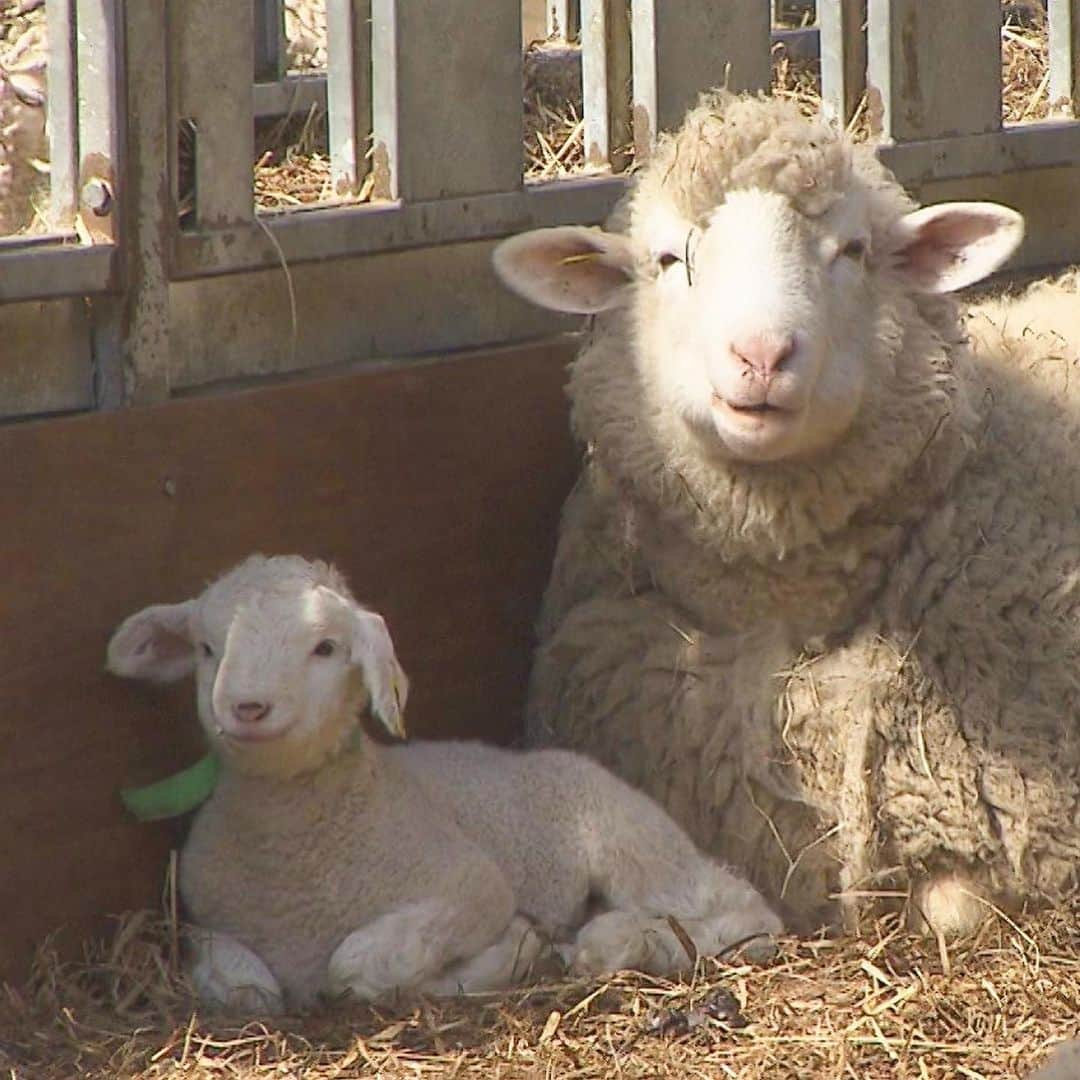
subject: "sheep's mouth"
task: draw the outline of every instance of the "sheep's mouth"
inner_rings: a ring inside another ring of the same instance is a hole
[[[737,403],[723,398],[717,394],[713,394],[713,401],[714,407],[718,407],[731,414],[748,418],[768,418],[789,416],[792,411],[766,401],[754,403]]]

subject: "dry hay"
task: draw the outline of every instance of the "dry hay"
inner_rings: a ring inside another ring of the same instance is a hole
[[[43,103],[46,95],[46,65],[45,14],[43,0],[0,0],[0,235],[20,232],[41,233],[48,229],[48,150]]]
[[[327,57],[326,0],[284,0],[284,27],[290,72],[303,72],[326,71]]]
[[[786,940],[774,962],[762,968],[702,961],[693,980],[680,984],[627,973],[599,982],[553,981],[501,994],[438,1002],[421,1000],[384,1008],[337,1005],[311,1015],[244,1024],[202,1015],[192,1007],[190,990],[178,969],[178,933],[174,920],[146,910],[119,919],[112,943],[91,947],[82,963],[62,964],[47,942],[25,987],[0,992],[0,1073],[10,1080],[162,1080],[227,1077],[249,1080],[367,1077],[592,1078],[610,1077],[858,1080],[1019,1077],[1037,1064],[1056,1041],[1080,1033],[1080,896],[1056,909],[1016,922],[997,911],[975,937],[947,948],[898,930],[897,916],[884,916],[858,938]]]

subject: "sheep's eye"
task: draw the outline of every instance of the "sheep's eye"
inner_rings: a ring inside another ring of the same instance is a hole
[[[865,240],[855,238],[848,241],[841,249],[839,253],[843,257],[858,261],[863,259],[866,256],[868,248]]]
[[[658,256],[658,264],[663,271],[677,263],[683,261],[680,257],[670,252],[664,252]]]
[[[336,647],[334,642],[328,639],[324,639],[317,644],[313,650],[313,656],[328,657],[334,653]]]
[[[212,658],[214,654],[213,650],[209,644],[203,641],[200,646],[202,655],[207,658]]]

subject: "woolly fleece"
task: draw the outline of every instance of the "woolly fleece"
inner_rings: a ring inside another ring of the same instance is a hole
[[[873,324],[870,391],[843,441],[810,460],[763,465],[708,459],[656,392],[636,343],[644,305],[635,303],[598,317],[569,378],[574,430],[587,449],[584,471],[564,510],[557,555],[544,606],[529,701],[530,738],[584,750],[657,798],[704,848],[745,869],[800,929],[838,918],[834,894],[847,890],[847,914],[857,915],[859,893],[909,888],[932,907],[928,882],[959,880],[959,891],[1001,902],[1053,898],[1074,885],[1080,850],[1080,383],[1080,279],[1076,274],[974,307],[965,325],[955,300],[908,290],[888,259],[887,228],[914,206],[873,154],[784,102],[720,94],[704,99],[679,132],[664,140],[612,221],[631,235],[664,202],[697,223],[734,188],[780,191],[807,215],[857,193],[871,205],[874,258],[866,317]]]

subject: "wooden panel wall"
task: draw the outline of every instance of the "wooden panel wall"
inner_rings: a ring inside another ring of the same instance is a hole
[[[35,943],[62,924],[73,940],[121,909],[156,903],[173,826],[137,826],[125,820],[116,796],[120,786],[153,778],[192,760],[198,743],[190,687],[165,692],[113,679],[101,671],[108,636],[123,617],[151,602],[185,599],[211,577],[254,550],[301,553],[333,559],[347,572],[357,596],[386,614],[414,688],[407,722],[414,733],[514,739],[518,729],[534,619],[551,556],[559,507],[576,471],[562,389],[572,344],[563,342],[477,354],[422,365],[350,374],[140,408],[0,428],[0,642],[0,818],[4,847],[0,889],[0,978],[20,977]]]

